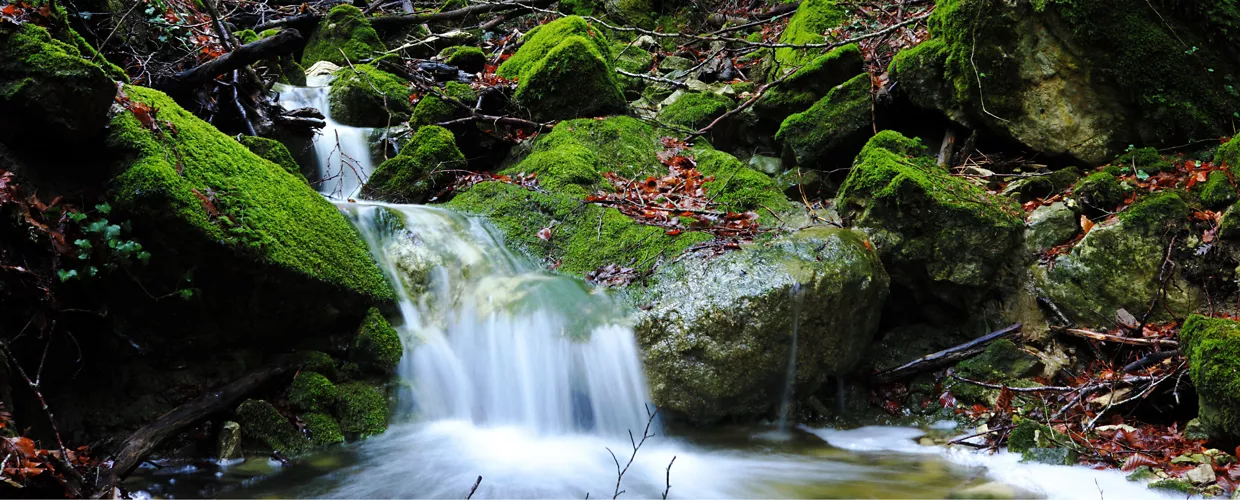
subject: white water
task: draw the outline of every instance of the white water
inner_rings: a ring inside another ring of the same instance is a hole
[[[314,178],[309,178],[321,193],[334,200],[344,200],[356,198],[358,192],[373,170],[372,155],[367,138],[375,129],[351,127],[340,125],[331,119],[327,88],[332,76],[308,76],[307,81],[308,87],[296,87],[277,84],[274,89],[279,93],[279,104],[288,110],[306,107],[319,109],[326,118],[326,125],[315,139],[313,147],[317,167]]]

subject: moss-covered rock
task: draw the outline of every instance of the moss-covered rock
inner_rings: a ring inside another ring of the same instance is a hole
[[[1051,198],[1054,194],[1058,194],[1075,185],[1081,177],[1080,170],[1074,167],[1070,167],[1043,174],[1023,177],[1011,181],[1004,189],[1002,195],[1016,195],[1022,203],[1036,199]]]
[[[826,42],[824,34],[842,24],[846,17],[845,9],[835,0],[808,0],[802,2],[777,41],[784,44],[814,44]],[[788,70],[803,66],[815,59],[820,53],[821,49],[801,49],[784,47],[775,49],[774,59],[775,63],[768,74],[777,76]]]
[[[420,100],[413,110],[410,126],[415,128],[427,125],[431,125],[466,116],[466,111],[434,94],[427,94]],[[468,85],[457,82],[447,82],[443,89],[443,93],[469,106],[473,106],[477,98],[477,93]]]
[[[387,400],[381,389],[363,382],[355,382],[339,386],[335,415],[339,417],[340,430],[347,436],[362,437],[379,434],[386,430],[389,411]]]
[[[1039,358],[1023,350],[1010,340],[1000,339],[993,342],[980,354],[957,364],[954,369],[955,374],[966,379],[990,383],[1009,384],[1020,378],[1035,375],[1040,367]],[[984,388],[970,383],[952,380],[948,387],[958,399],[970,403],[991,403],[985,398],[990,394],[997,394],[998,391]]]
[[[1199,420],[1203,428],[1211,437],[1226,441],[1240,440],[1240,322],[1222,318],[1210,318],[1192,314],[1185,322],[1180,333],[1182,349],[1189,361],[1189,373],[1199,396]]]
[[[298,431],[296,427],[272,405],[267,401],[250,399],[241,403],[236,410],[237,421],[241,426],[243,437],[255,445],[290,455],[300,454],[308,450],[311,444],[309,439]]]
[[[350,360],[365,369],[382,374],[393,374],[403,354],[402,342],[396,331],[376,308],[372,308],[367,314],[355,338],[350,351]]]
[[[693,156],[699,171],[705,175],[711,176],[715,179],[705,184],[705,190],[709,198],[723,205],[722,209],[731,212],[760,211],[761,222],[772,223],[770,212],[782,213],[792,207],[792,203],[783,194],[776,181],[769,176],[745,165],[732,155],[715,150],[698,150]]]
[[[1103,214],[1113,212],[1115,208],[1122,204],[1127,196],[1128,192],[1116,177],[1111,173],[1103,171],[1091,174],[1077,182],[1073,189],[1073,197],[1078,205],[1090,211],[1094,214]]]
[[[613,51],[616,55],[614,63],[617,68],[633,73],[640,74],[649,73],[654,63],[654,56],[647,50],[632,44],[622,44],[618,43],[613,46]],[[621,85],[627,98],[634,99],[641,97],[642,91],[648,84],[648,80],[621,75],[617,75],[617,80]]]
[[[621,21],[627,24],[649,29],[656,27],[657,23],[656,19],[657,13],[655,0],[603,0],[602,4],[609,18]]]
[[[588,116],[594,116],[622,110],[626,105],[622,92],[615,78],[608,52],[600,52],[596,44],[587,38],[579,36],[570,36],[555,46],[543,57],[521,71],[520,82],[513,98],[518,105],[528,110],[536,120],[560,120]]]
[[[297,374],[288,390],[288,401],[297,410],[303,412],[319,412],[328,410],[334,405],[337,395],[336,386],[324,376],[318,373],[310,371],[302,371]]]
[[[410,111],[409,102],[410,89],[407,82],[397,76],[367,64],[359,64],[340,69],[331,83],[329,94],[329,112],[332,119],[342,124],[360,127],[383,127],[395,125],[408,119]]]
[[[290,173],[304,179],[300,171],[300,167],[294,159],[286,146],[278,141],[262,137],[241,135],[237,138],[244,146],[256,155],[278,165]]]
[[[302,350],[293,354],[293,361],[297,369],[301,371],[309,371],[316,372],[325,376],[329,379],[336,379],[338,362],[328,354],[321,351],[307,350]]]
[[[336,419],[329,415],[322,413],[311,413],[300,416],[312,445],[316,447],[328,446],[343,443],[345,438]]]
[[[1178,193],[1168,191],[1146,196],[1120,214],[1119,221],[1094,227],[1070,252],[1057,257],[1049,270],[1039,272],[1039,286],[1058,307],[1071,318],[1086,324],[1108,324],[1118,309],[1125,309],[1131,313],[1144,312],[1159,295],[1161,284],[1159,278],[1167,246],[1168,230],[1182,229],[1186,225],[1189,209]],[[1167,306],[1180,313],[1195,311],[1203,301],[1200,289],[1184,280],[1177,270],[1165,287]],[[1165,308],[1160,307],[1153,311],[1156,318],[1164,314]]]
[[[1028,222],[1028,228],[1026,232],[1026,241],[1031,251],[1035,253],[1040,253],[1046,250],[1070,241],[1080,230],[1078,213],[1063,202],[1056,202],[1051,204],[1040,206],[1031,213]]]
[[[587,23],[583,18],[576,16],[567,16],[532,29],[523,36],[521,47],[497,68],[496,74],[501,77],[511,79],[519,79],[531,67],[546,56],[550,51],[570,37],[580,36],[591,42],[599,54],[611,56],[611,50],[608,39],[604,33]]]
[[[693,130],[698,130],[725,113],[734,105],[733,99],[711,92],[693,92],[682,95],[671,104],[661,109],[658,115],[658,120],[663,123]]]
[[[445,48],[439,52],[439,57],[446,63],[457,67],[461,70],[471,73],[482,72],[487,61],[483,52],[479,47],[473,46],[458,45]]]
[[[387,49],[360,9],[348,4],[341,4],[334,7],[320,22],[318,26],[308,39],[302,56],[301,65],[307,68],[319,61],[327,61],[340,66],[346,66],[350,63],[374,57],[376,53]]]
[[[53,38],[47,30],[33,23],[15,25],[4,21],[0,26],[0,132],[7,136],[21,136],[23,140],[10,142],[16,147],[51,146],[70,149],[97,141],[102,135],[109,118],[107,113],[118,89],[102,67],[83,58],[76,47]]]
[[[754,105],[755,112],[762,121],[779,125],[790,115],[807,110],[838,85],[842,84],[862,73],[864,60],[857,44],[850,44],[821,55],[806,64],[785,80],[781,85],[768,89]]]
[[[1222,82],[1236,75],[1236,66],[1222,51],[1200,39],[1199,31],[1183,27],[1197,19],[1170,12],[1165,16],[1139,0],[1105,4],[1072,0],[1009,2],[998,0],[953,0],[937,4],[929,28],[936,41],[894,60],[891,76],[915,104],[938,110],[963,123],[987,127],[1046,154],[1071,156],[1096,165],[1113,158],[1127,143],[1166,145],[1182,143],[1194,137],[1220,135],[1240,100],[1240,95],[1233,95]]]
[[[1162,172],[1171,172],[1175,170],[1174,164],[1161,155],[1156,148],[1148,147],[1144,147],[1131,150],[1116,158],[1113,164],[1123,168],[1144,172],[1150,175]]]
[[[1207,178],[1207,182],[1199,184],[1197,189],[1197,193],[1203,206],[1210,209],[1222,209],[1227,207],[1234,203],[1237,199],[1237,191],[1226,172],[1220,171],[1212,171]]]
[[[1240,175],[1240,138],[1234,138],[1219,147],[1216,152],[1214,159],[1215,164],[1226,166],[1233,175]]]
[[[635,331],[645,354],[645,365],[655,403],[696,423],[710,423],[729,417],[745,419],[768,415],[779,403],[786,375],[793,331],[797,336],[796,396],[812,395],[830,376],[844,374],[856,365],[877,328],[880,312],[888,292],[888,276],[862,234],[851,230],[812,228],[757,246],[711,259],[691,258],[661,269],[653,279],[656,283],[637,297],[640,302],[652,306],[641,314]]]
[[[166,259],[182,258],[203,270],[212,269],[213,260],[224,256],[248,263],[269,287],[268,294],[286,302],[294,294],[329,293],[343,309],[351,300],[384,301],[393,299],[393,293],[356,230],[331,203],[285,169],[250,152],[245,146],[189,113],[161,92],[128,85],[124,90],[129,98],[154,108],[161,124],[159,131],[146,128],[131,112],[117,113],[108,127],[109,149],[121,155],[111,197],[112,206],[134,219],[135,228],[144,227],[152,254],[162,250]],[[312,321],[322,316],[310,314],[298,319]]]
[[[872,131],[871,82],[868,74],[860,74],[831,90],[806,111],[789,116],[781,125],[774,139],[783,146],[785,157],[801,167],[816,167],[831,157],[841,155],[850,156]]]
[[[466,168],[466,159],[457,147],[452,132],[438,126],[425,126],[418,129],[398,155],[382,163],[372,174],[362,189],[362,194],[371,199],[398,202],[422,203],[453,176],[447,171]]]
[[[986,291],[998,289],[1011,283],[1018,267],[1017,261],[1024,231],[1023,211],[1009,199],[993,195],[965,180],[951,176],[930,158],[923,156],[924,148],[917,139],[910,139],[892,131],[883,131],[872,138],[857,157],[852,170],[839,191],[836,204],[840,211],[871,236],[893,278],[913,288],[931,285],[930,289],[949,303],[968,306]]]

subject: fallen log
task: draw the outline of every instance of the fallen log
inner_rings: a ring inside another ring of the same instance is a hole
[[[1017,323],[957,346],[926,355],[898,367],[880,371],[872,375],[869,379],[872,383],[879,384],[887,383],[906,378],[916,374],[931,371],[948,366],[981,353],[990,342],[1020,331],[1023,325]]]
[[[252,28],[256,33],[275,28],[292,28],[301,31],[308,31],[316,26],[321,19],[321,15],[310,13],[305,13],[279,19],[256,25]]]
[[[152,452],[168,439],[188,428],[216,414],[231,408],[242,399],[268,384],[292,374],[295,366],[291,359],[283,358],[264,368],[252,372],[216,390],[210,391],[196,399],[181,405],[130,435],[112,456],[112,465],[102,475],[103,480],[97,491],[97,497],[110,495],[121,481],[127,476]]]
[[[1141,346],[1154,346],[1177,347],[1180,345],[1175,340],[1161,339],[1132,338],[1100,333],[1081,329],[1073,329],[1069,328],[1062,330],[1067,334],[1078,337],[1106,342],[1110,342]]]
[[[298,32],[291,30],[281,30],[277,35],[241,46],[235,50],[193,68],[178,73],[156,86],[168,91],[180,91],[195,88],[217,77],[247,66],[261,60],[294,52],[303,45],[304,40]]]
[[[497,12],[533,7],[543,7],[553,3],[557,0],[517,0],[512,2],[498,3],[487,3],[472,5],[468,7],[442,12],[373,17],[369,19],[372,26],[379,29],[415,24],[456,20],[462,19],[484,13]]]

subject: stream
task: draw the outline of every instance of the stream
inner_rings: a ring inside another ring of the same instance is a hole
[[[506,248],[500,234],[482,221],[436,207],[351,201],[373,167],[368,139],[372,131],[337,125],[329,120],[314,147],[320,192],[337,203],[357,226],[398,292],[405,354],[398,368],[399,383],[390,429],[382,435],[298,459],[291,467],[261,456],[232,462],[165,463],[141,468],[127,483],[142,497],[234,497],[465,498],[481,476],[472,498],[607,498],[621,492],[623,498],[838,498],[942,498],[966,488],[1003,485],[1020,495],[1059,498],[1159,498],[1143,484],[1127,482],[1121,472],[1022,463],[1012,454],[987,455],[959,447],[923,446],[917,440],[928,433],[943,436],[972,433],[944,422],[927,429],[877,427],[843,430],[776,425],[679,430],[648,417],[649,399],[638,348],[629,324],[628,305],[578,280],[551,273]],[[317,107],[327,114],[326,77],[310,77],[311,88],[277,87],[286,108]],[[638,441],[648,424],[651,435],[634,454],[629,432]],[[631,456],[635,457],[617,485],[617,476]]]

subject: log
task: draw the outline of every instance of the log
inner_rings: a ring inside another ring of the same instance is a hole
[[[1179,343],[1173,340],[1160,339],[1132,338],[1100,333],[1081,329],[1070,329],[1064,329],[1064,332],[1072,336],[1105,342],[1110,342],[1141,346],[1161,346],[1179,348]]]
[[[1017,323],[957,346],[953,347],[927,355],[895,368],[880,371],[872,375],[869,380],[876,384],[883,384],[906,378],[916,374],[931,371],[948,366],[981,353],[990,342],[1020,331],[1023,325]]]
[[[179,91],[195,88],[217,77],[247,66],[261,60],[294,52],[303,45],[304,40],[296,30],[282,30],[277,35],[242,46],[235,50],[193,68],[178,73],[158,85],[162,90]]]
[[[275,28],[291,28],[300,31],[308,31],[317,25],[321,18],[320,14],[304,13],[256,25],[253,29],[256,33]]]
[[[181,405],[130,435],[112,456],[112,465],[103,475],[104,480],[97,492],[106,496],[152,452],[168,439],[216,414],[230,409],[242,399],[268,384],[292,374],[296,365],[288,358],[282,358],[268,366],[245,375],[216,390],[210,391],[191,401]]]
[[[463,8],[445,12],[373,17],[369,19],[372,26],[378,29],[408,25],[455,20],[462,19],[484,13],[505,11],[530,7],[543,7],[553,3],[557,0],[516,0],[511,2],[478,4]]]

